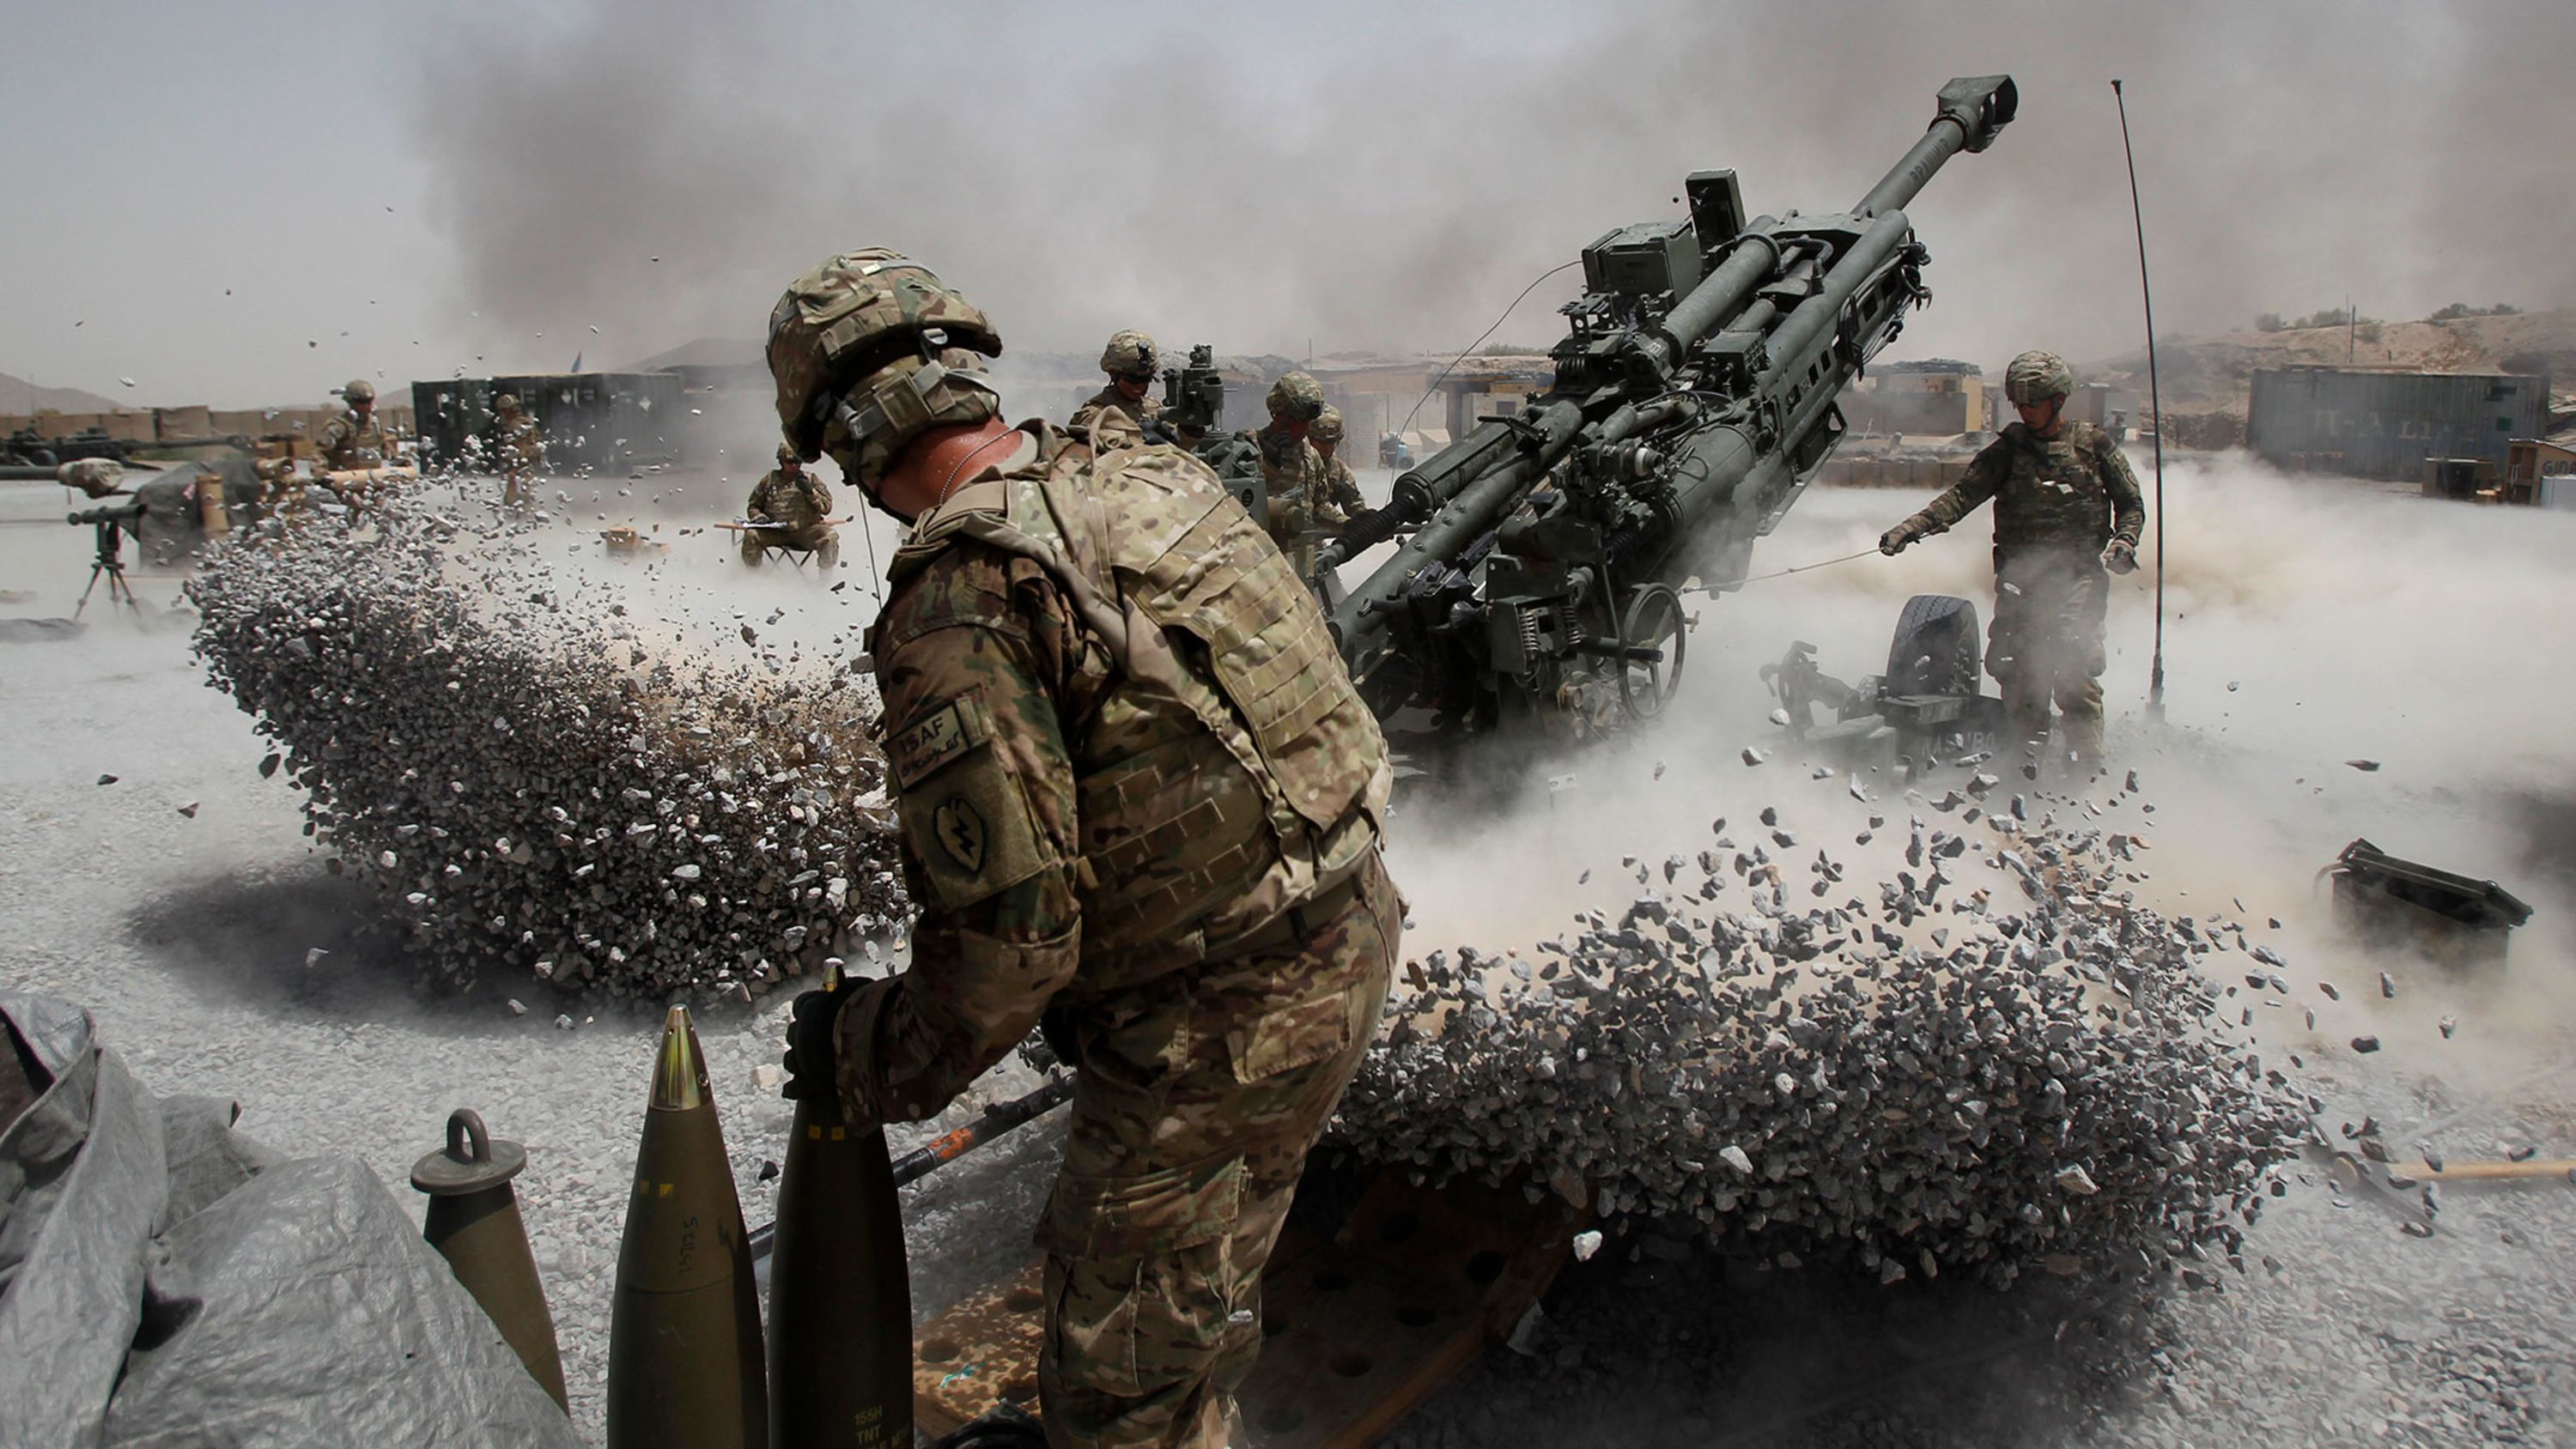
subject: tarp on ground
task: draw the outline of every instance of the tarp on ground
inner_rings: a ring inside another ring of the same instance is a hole
[[[84,1446],[578,1445],[576,1432],[372,1171],[352,1157],[282,1160],[233,1130],[234,1104],[204,1097],[155,1098],[97,1038],[87,1012],[55,999],[0,988],[0,1270],[0,1444]]]

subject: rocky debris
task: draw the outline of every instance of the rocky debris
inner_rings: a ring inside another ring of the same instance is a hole
[[[1344,1101],[1335,1131],[1355,1151],[1434,1181],[1465,1175],[1562,1195],[1611,1221],[1671,1221],[1765,1261],[1847,1260],[1887,1281],[1955,1273],[2004,1282],[2033,1267],[2134,1279],[2172,1260],[2234,1255],[2280,1165],[2310,1136],[2310,1102],[2231,1035],[2237,1016],[2193,958],[2227,946],[2217,929],[2144,908],[2101,833],[2000,815],[1975,840],[1912,821],[1911,867],[1835,906],[1840,863],[1715,850],[1620,913],[1580,912],[1571,933],[1518,950],[1434,950],[1401,970],[1386,1032]],[[1977,866],[2001,876],[1980,889],[1963,879]]]
[[[882,757],[869,737],[875,697],[836,668],[792,669],[776,658],[726,665],[714,653],[652,647],[636,620],[586,602],[534,562],[535,543],[499,523],[480,533],[393,506],[368,513],[363,528],[311,519],[241,535],[186,587],[201,616],[194,646],[210,675],[280,748],[261,763],[306,792],[306,827],[333,869],[370,878],[423,961],[462,987],[489,969],[650,999],[763,988],[818,963],[843,934],[902,919],[907,907],[896,868]]]

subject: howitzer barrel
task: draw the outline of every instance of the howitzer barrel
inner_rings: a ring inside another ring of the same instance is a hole
[[[1982,152],[2017,111],[2017,87],[2008,75],[1954,78],[1938,94],[1936,118],[1927,132],[1854,208],[1855,214],[1865,216],[1905,207],[1948,159],[1961,150]]]

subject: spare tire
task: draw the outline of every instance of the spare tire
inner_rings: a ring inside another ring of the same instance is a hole
[[[1978,693],[1982,642],[1974,603],[1956,596],[1918,595],[1908,600],[1895,629],[1880,694],[1884,696],[1930,695],[1963,696]]]

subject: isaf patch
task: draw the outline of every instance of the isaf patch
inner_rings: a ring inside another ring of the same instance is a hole
[[[988,739],[987,721],[979,694],[953,700],[894,733],[887,742],[886,753],[895,770],[899,785],[909,787]]]

